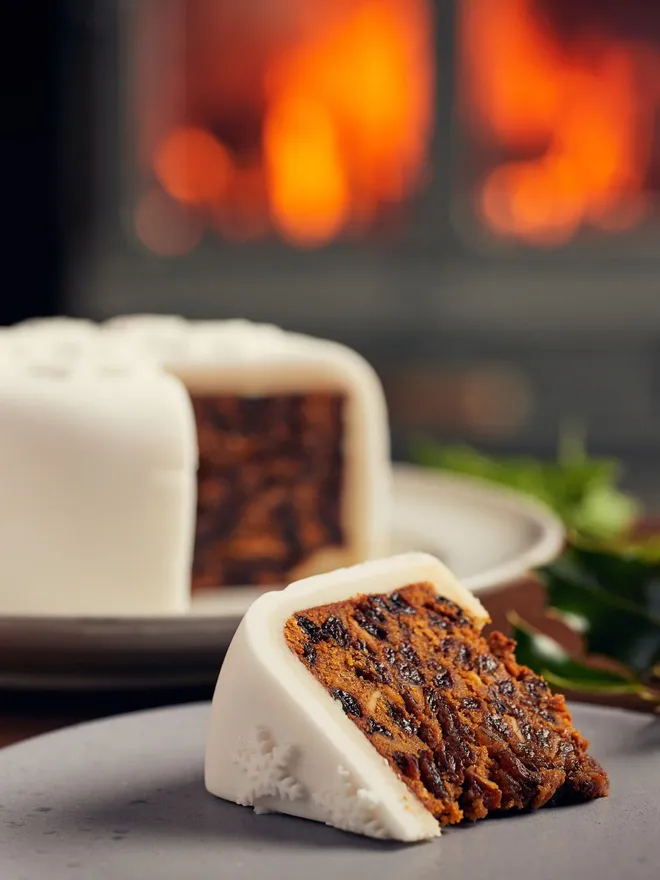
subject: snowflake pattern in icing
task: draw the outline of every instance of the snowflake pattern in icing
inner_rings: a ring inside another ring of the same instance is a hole
[[[343,830],[378,838],[385,838],[389,836],[379,815],[380,802],[374,795],[364,789],[360,789],[352,779],[349,771],[339,765],[337,772],[340,779],[339,785],[333,790],[312,795],[312,801],[322,812],[326,823]]]
[[[258,799],[276,797],[291,801],[301,800],[307,796],[306,790],[295,778],[291,772],[290,767],[296,757],[297,751],[296,747],[290,744],[278,745],[268,730],[263,727],[258,727],[255,740],[242,745],[237,751],[233,761],[243,772],[243,786],[236,801],[244,806],[253,805],[258,812]]]

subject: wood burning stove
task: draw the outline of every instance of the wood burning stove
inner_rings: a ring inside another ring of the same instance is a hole
[[[645,0],[380,0],[67,0],[63,21],[62,196],[68,243],[64,309],[97,317],[124,311],[182,312],[192,317],[245,316],[340,338],[356,346],[376,362],[388,382],[396,437],[424,428],[512,447],[549,449],[562,415],[582,414],[600,445],[622,453],[652,455],[660,442],[658,341],[660,336],[660,14]]]

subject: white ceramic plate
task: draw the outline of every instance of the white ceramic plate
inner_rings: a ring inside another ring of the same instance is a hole
[[[127,618],[0,617],[0,687],[76,689],[169,686],[212,683],[241,616],[262,590],[247,587],[206,592],[194,599],[191,611],[186,615]],[[438,555],[473,592],[482,594],[553,558],[561,548],[563,532],[560,522],[543,507],[519,495],[479,481],[407,466],[395,467],[395,507],[392,551],[423,550]]]

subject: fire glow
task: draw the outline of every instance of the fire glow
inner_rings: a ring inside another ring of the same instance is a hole
[[[222,238],[246,241],[276,234],[291,245],[316,248],[342,236],[361,237],[417,192],[427,173],[427,155],[432,128],[433,84],[432,28],[428,0],[276,0],[272,4],[273,24],[269,33],[261,5],[237,4],[230,0],[188,0],[184,5],[188,46],[182,68],[174,79],[185,96],[179,118],[163,124],[167,109],[154,121],[154,103],[141,109],[139,123],[152,140],[146,150],[154,183],[185,211],[195,210]],[[241,96],[228,94],[232,83],[240,81]],[[246,16],[255,15],[252,41]],[[220,42],[211,45],[214,26]]]
[[[660,106],[660,51],[649,42],[629,36],[617,38],[603,30],[590,29],[566,39],[540,14],[538,0],[463,0],[461,42],[465,65],[465,108],[475,131],[494,157],[477,190],[477,211],[488,228],[499,236],[539,246],[556,247],[571,241],[580,230],[623,231],[637,226],[650,208],[647,182],[660,145],[654,142],[654,127]]]

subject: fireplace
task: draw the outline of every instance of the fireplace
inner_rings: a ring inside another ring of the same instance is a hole
[[[560,418],[579,413],[602,447],[631,457],[655,456],[660,441],[660,12],[643,0],[364,0],[101,0],[93,5],[67,0],[67,119],[64,144],[67,239],[66,310],[96,317],[127,311],[182,312],[191,317],[245,316],[345,340],[373,359],[387,383],[397,449],[412,432],[425,430],[510,448],[551,450]]]

